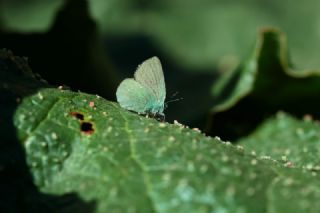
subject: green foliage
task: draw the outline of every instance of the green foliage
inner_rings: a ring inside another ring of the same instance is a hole
[[[294,70],[290,64],[288,57],[287,40],[285,35],[280,31],[276,29],[265,29],[260,33],[252,54],[244,63],[232,72],[222,75],[215,83],[212,88],[212,93],[215,99],[212,113],[214,114],[211,128],[214,133],[225,138],[233,138],[248,134],[264,119],[274,114],[280,109],[298,116],[303,116],[306,112],[318,117],[320,116],[319,110],[318,93],[320,86],[320,70]]]
[[[91,14],[98,24],[103,33],[107,36],[117,35],[121,36],[143,34],[151,37],[155,45],[181,65],[186,67],[209,68],[218,66],[223,69],[233,67],[247,56],[258,29],[265,26],[272,26],[279,27],[290,35],[290,47],[292,51],[293,61],[302,68],[317,69],[320,65],[317,57],[319,28],[317,23],[319,2],[314,0],[300,1],[280,1],[275,0],[267,1],[244,0],[236,1],[214,1],[202,0],[198,1],[170,0],[155,0],[151,1],[131,0],[124,1],[110,0],[89,0]],[[1,13],[4,21],[4,26],[8,29],[25,32],[39,31],[43,32],[49,29],[59,8],[63,5],[63,1],[31,0],[22,8],[17,6],[18,1],[10,0],[3,0]],[[200,69],[192,69],[196,71]]]
[[[35,79],[22,59],[2,50],[1,68],[2,90],[15,97],[22,97],[21,102],[14,108],[13,121],[17,139],[25,153],[26,164],[38,190],[52,196],[60,196],[75,192],[79,199],[60,204],[58,209],[68,212],[76,210],[87,212],[82,206],[93,205],[94,212],[200,212],[227,211],[264,212],[268,211],[281,212],[288,208],[286,203],[290,202],[291,212],[313,212],[319,210],[318,205],[313,205],[319,198],[317,172],[303,167],[295,167],[295,159],[293,165],[262,155],[251,152],[252,146],[247,149],[224,142],[217,138],[207,137],[196,129],[190,129],[178,123],[172,124],[159,122],[151,118],[144,117],[120,108],[118,104],[107,101],[97,96],[63,89],[51,88]],[[278,122],[287,123],[286,130],[295,132],[298,121],[281,115]],[[42,198],[35,196],[25,203],[27,207],[32,203],[38,204]],[[4,138],[12,138],[12,131],[1,132]],[[307,126],[312,131],[317,131],[317,125],[311,123]],[[1,111],[8,110],[13,106],[5,104],[1,107]],[[306,137],[304,141],[312,143],[314,138]],[[9,145],[9,140],[2,143],[2,149]],[[1,92],[1,101],[7,97]],[[285,131],[276,130],[280,136]],[[48,208],[56,208],[56,202]],[[6,121],[10,124],[10,116]],[[248,144],[254,144],[248,139]]]
[[[82,84],[100,87],[105,97],[113,97],[118,78],[107,58],[97,32],[98,28],[107,42],[108,52],[115,44],[119,70],[124,69],[131,57],[140,57],[135,47],[127,44],[137,43],[140,49],[146,50],[139,43],[140,36],[147,40],[148,49],[143,53],[162,53],[169,71],[167,87],[184,87],[188,93],[184,98],[189,99],[178,110],[185,114],[182,119],[188,116],[197,119],[211,109],[212,116],[208,133],[219,137],[209,137],[197,129],[193,129],[178,123],[162,122],[124,110],[116,103],[98,96],[74,91],[65,87],[53,87],[31,71],[25,58],[16,57],[10,51],[0,50],[0,212],[235,212],[320,212],[319,170],[319,123],[311,119],[311,114],[316,118],[320,117],[318,97],[320,87],[318,51],[317,1],[311,0],[295,4],[291,2],[242,0],[236,2],[165,0],[141,1],[89,0],[87,5],[85,0],[51,1],[30,0],[25,8],[20,7],[17,1],[3,0],[1,5],[0,30],[1,45],[6,45],[31,57],[31,62],[37,60],[35,68],[48,75],[51,82],[74,82],[77,78]],[[264,25],[280,26],[283,31],[273,28],[263,28],[259,33],[252,51],[248,56],[257,29]],[[214,67],[219,71],[215,73],[219,77],[209,89],[207,80],[213,80]],[[188,74],[188,70],[197,72],[198,78]],[[126,59],[119,54],[125,48]],[[271,118],[279,109],[284,111]],[[32,33],[24,35],[12,31]],[[210,77],[199,73],[210,73]],[[137,35],[137,40],[129,40]],[[283,32],[289,33],[288,39]],[[304,120],[296,119],[303,116]]]
[[[310,115],[306,115],[303,122],[299,120],[281,112],[276,115],[277,116],[266,121],[253,133],[249,136],[244,138],[238,142],[248,149],[256,150],[254,151],[259,155],[268,155],[275,159],[289,163],[295,167],[304,168],[315,171],[320,170],[319,153],[319,123],[312,121]]]

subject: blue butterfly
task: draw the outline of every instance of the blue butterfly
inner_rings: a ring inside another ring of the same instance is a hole
[[[160,116],[164,118],[164,103],[166,95],[166,90],[163,72],[162,67],[160,61],[157,56],[152,58],[148,59],[138,66],[137,70],[134,74],[134,78],[128,78],[122,81],[118,87],[116,94],[117,100],[121,107],[126,109],[132,111],[136,112],[140,114],[146,114],[154,116],[152,117]]]

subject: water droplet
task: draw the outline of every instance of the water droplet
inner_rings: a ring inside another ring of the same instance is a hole
[[[171,180],[171,174],[170,173],[166,173],[162,176],[162,180],[168,182]]]
[[[222,158],[223,163],[224,162],[228,162],[229,161],[229,157],[227,155],[223,155]]]
[[[258,161],[256,159],[252,159],[251,161],[251,165],[257,165]]]
[[[294,182],[295,181],[291,178],[286,178],[283,182],[284,186],[289,186],[293,184]]]
[[[195,132],[201,133],[200,129],[198,128],[192,128],[192,130],[197,131]]]
[[[177,125],[182,128],[185,128],[185,126],[177,121],[178,120],[174,120],[174,125]]]
[[[166,124],[162,122],[160,124],[159,122],[159,127],[162,128],[166,127]]]
[[[175,138],[172,136],[170,136],[168,140],[171,142],[175,141]]]
[[[43,95],[39,92],[38,93],[38,97],[41,101],[42,100],[44,99]]]
[[[221,138],[218,136],[216,136],[213,138],[219,141],[221,141]]]
[[[259,158],[265,160],[270,160],[272,158],[269,156],[264,155]]]
[[[51,133],[51,138],[55,140],[58,138],[57,134],[54,132]]]
[[[208,168],[209,167],[205,164],[203,164],[202,166],[201,164],[200,171],[202,174],[203,174],[207,172]]]
[[[313,169],[313,165],[310,163],[306,165],[306,169],[311,170]]]
[[[286,149],[284,153],[286,154],[284,155],[290,155],[291,151],[290,149]]]
[[[228,146],[232,145],[230,141],[225,141],[227,142],[221,142],[225,145]]]
[[[238,151],[242,152],[244,151],[244,147],[240,145],[238,145],[236,146],[237,150],[240,150]]]
[[[284,156],[281,156],[281,160],[286,162],[287,160],[288,162],[288,159],[286,155],[282,155]]]

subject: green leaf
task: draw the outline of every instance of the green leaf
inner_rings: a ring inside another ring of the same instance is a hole
[[[243,145],[247,151],[251,150],[259,156],[263,156],[270,157],[278,160],[287,166],[311,171],[313,176],[318,177],[320,169],[319,154],[319,133],[320,127],[318,121],[313,121],[309,115],[304,117],[304,122],[280,111],[276,116],[267,120],[253,133],[247,137],[241,139],[237,142]],[[296,170],[288,170],[286,174],[281,174],[284,176],[274,179],[268,190],[268,196],[273,204],[268,211],[275,212],[283,212],[279,210],[290,212],[299,212],[300,210],[296,209],[297,206],[308,209],[307,212],[316,212],[319,208],[317,200],[320,196],[319,189],[313,185],[318,183],[306,176],[302,173],[298,174]],[[293,206],[291,201],[295,201]],[[295,178],[290,177],[292,174]]]
[[[33,32],[38,31],[36,32],[44,31],[48,30],[54,20],[55,14],[59,8],[62,4],[62,0],[53,1],[47,0],[35,0],[29,1],[22,5],[20,1],[3,0],[1,6],[1,17],[3,21],[3,28],[23,32]]]
[[[296,70],[291,66],[288,58],[287,39],[284,33],[276,29],[267,28],[260,33],[251,56],[240,66],[232,72],[221,76],[212,89],[212,93],[215,99],[212,113],[214,114],[211,128],[214,133],[225,138],[233,138],[248,134],[251,131],[264,119],[275,113],[280,109],[298,116],[302,116],[306,113],[310,113],[317,118],[320,117],[318,100],[319,96],[320,84],[320,70]]]
[[[318,133],[320,129],[319,123],[311,120],[310,116],[306,116],[304,121],[299,120],[280,111],[277,116],[269,119],[259,126],[257,130],[247,137],[243,138],[238,142],[248,149],[251,149],[256,151],[258,155],[267,155],[273,158],[281,161],[288,162],[293,166],[302,168],[306,168],[310,170],[320,170],[319,151],[320,153],[319,144],[319,135]]]
[[[107,0],[89,0],[90,12],[102,31],[108,38],[115,35],[121,37],[136,35],[145,35],[151,38],[158,49],[175,60],[179,66],[198,68],[190,70],[198,71],[205,69],[209,72],[213,67],[218,67],[223,70],[232,68],[245,59],[256,36],[257,29],[266,26],[273,26],[281,28],[290,35],[290,44],[293,60],[299,67],[313,69],[320,68],[317,56],[318,44],[318,12],[319,2],[314,0],[298,1],[285,1],[269,0],[268,2],[251,0],[227,1],[214,1],[202,0],[198,1],[170,0],[155,0],[151,1],[131,0],[127,1]],[[46,0],[30,0],[26,3],[10,0],[3,0],[1,6],[1,15],[4,28],[22,32],[46,32],[52,24],[57,10],[63,5],[64,1],[58,0],[54,1]]]
[[[93,203],[85,202],[75,193],[66,193],[62,195],[52,195],[40,192],[33,182],[32,174],[27,164],[27,159],[22,139],[18,139],[18,134],[20,134],[14,124],[14,117],[17,107],[24,97],[30,95],[38,89],[48,87],[45,81],[39,80],[39,76],[33,75],[29,67],[25,58],[15,57],[10,51],[0,50],[0,133],[1,137],[0,144],[0,201],[0,212],[61,212],[62,209],[81,209],[85,212],[91,212],[94,206]],[[28,113],[23,116],[37,122],[32,114]]]
[[[319,69],[319,61],[317,57],[318,43],[318,27],[317,23],[319,2],[314,0],[300,1],[283,1],[269,0],[268,2],[251,0],[229,1],[214,1],[204,0],[196,1],[172,0],[137,1],[126,1],[127,5],[122,3],[115,4],[116,1],[92,1],[93,10],[92,14],[101,25],[107,35],[113,34],[120,35],[145,34],[153,39],[155,44],[167,55],[186,69],[192,67],[198,72],[202,69],[207,69],[211,67],[219,67],[222,71],[232,68],[245,59],[256,36],[257,29],[267,26],[279,27],[291,36],[289,41],[292,52],[293,61],[301,68],[310,69]],[[111,7],[109,2],[114,3]]]
[[[207,137],[198,130],[189,128],[177,123],[173,124],[161,122],[124,110],[117,104],[94,95],[54,88],[50,88],[47,84],[37,81],[25,66],[25,62],[21,64],[21,58],[16,57],[3,50],[0,55],[0,79],[1,91],[0,99],[2,103],[0,116],[7,123],[11,123],[15,131],[2,131],[1,135],[8,139],[1,143],[0,162],[3,166],[6,153],[2,151],[10,146],[10,138],[16,138],[26,155],[17,158],[13,155],[12,160],[25,163],[40,194],[62,197],[74,192],[77,197],[70,202],[56,202],[51,202],[47,208],[68,212],[88,212],[88,208],[95,212],[209,212],[215,211],[230,212],[264,212],[269,211],[284,212],[283,202],[290,202],[290,208],[298,212],[318,212],[320,207],[312,204],[319,199],[319,179],[311,172],[302,168],[291,168],[278,161],[246,151],[242,147],[223,142],[218,138]],[[28,207],[39,203],[39,196],[31,197],[26,193],[19,196],[30,199],[23,204]],[[14,107],[6,102],[8,96],[22,98],[18,105]],[[22,177],[14,173],[6,180],[1,179],[3,185],[12,178]],[[12,110],[11,117],[4,117],[3,110]],[[13,196],[20,193],[17,192],[0,196]],[[25,182],[22,188],[28,186]]]

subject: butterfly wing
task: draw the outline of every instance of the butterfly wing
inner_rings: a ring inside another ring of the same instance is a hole
[[[141,84],[142,85],[150,89],[154,95],[156,99],[159,104],[163,104],[166,96],[166,91],[164,77],[162,67],[160,61],[157,57],[153,57],[149,59],[148,59],[141,64],[137,69],[137,70],[134,75],[135,80]]]
[[[156,100],[154,95],[150,89],[142,85],[138,82],[131,78],[127,78],[121,82],[117,89],[116,95],[118,103],[120,104],[120,106],[128,110],[131,110],[140,113],[146,113],[151,110],[152,106]]]

